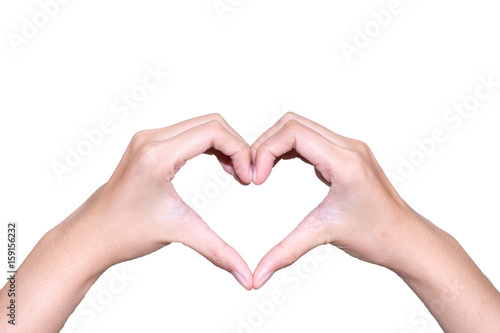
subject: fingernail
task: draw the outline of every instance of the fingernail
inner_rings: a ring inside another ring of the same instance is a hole
[[[235,271],[231,273],[239,283],[246,289],[248,289],[247,283],[246,280],[237,272]]]
[[[273,276],[274,272],[270,272],[267,274],[262,278],[260,280],[259,284],[258,284],[256,289],[259,289]]]

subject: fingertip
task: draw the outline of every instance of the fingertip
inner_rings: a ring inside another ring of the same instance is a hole
[[[272,169],[275,158],[268,160],[267,156],[263,155],[257,155],[255,162],[254,160],[253,183],[256,185],[260,185],[264,183],[267,179],[271,173]]]
[[[252,181],[253,176],[252,173],[252,169],[250,165],[250,163],[247,164],[249,165],[244,166],[240,165],[237,169],[235,167],[235,179],[237,176],[237,180],[242,184],[244,185],[248,185],[253,182]]]
[[[232,269],[227,269],[243,287],[247,290],[251,290],[253,286],[253,276],[251,271],[247,264],[241,256],[233,248],[234,254],[232,261]]]
[[[263,184],[263,181],[259,178],[261,178],[261,173],[257,163],[256,162],[253,166],[253,171],[252,176],[253,174],[252,180],[255,185],[259,185]]]
[[[261,172],[259,172],[259,168],[255,167],[255,170],[253,176],[253,183],[256,185],[261,185],[265,182],[269,175],[270,174],[264,174],[263,176]]]
[[[253,285],[253,289],[257,290],[261,288],[265,283],[267,283],[274,274],[274,272],[269,272],[265,273],[265,272],[257,275],[257,277],[254,276]]]
[[[254,184],[255,174],[255,166],[252,160],[250,167],[251,177],[252,184],[253,182]]]
[[[247,290],[251,290],[252,288],[252,282],[250,282],[250,279],[246,278],[244,278],[241,274],[236,271],[234,271],[231,273],[238,282]]]
[[[246,186],[247,185],[251,184],[252,180],[251,173],[251,169],[249,172],[245,173],[245,171],[240,171],[242,170],[237,171],[234,167],[233,169],[233,173],[232,174],[235,180],[242,185]]]
[[[260,183],[258,181],[258,170],[257,165],[253,165],[253,176],[252,180],[255,185],[260,185]]]
[[[253,177],[253,171],[251,165],[251,161],[250,161],[247,166],[245,184],[249,185],[250,184],[252,183]]]

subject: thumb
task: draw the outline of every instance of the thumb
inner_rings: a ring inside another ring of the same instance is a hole
[[[323,244],[321,236],[324,235],[323,224],[312,216],[312,211],[290,234],[274,247],[262,258],[254,272],[253,277],[253,289],[260,289],[272,276],[275,272],[283,268],[290,266],[305,254],[314,248]]]
[[[221,238],[196,214],[195,221],[190,221],[189,225],[191,230],[185,230],[186,236],[181,243],[191,248],[201,254],[216,266],[225,270],[232,274],[243,287],[248,290],[252,290],[252,274],[247,264],[236,250],[229,245]]]

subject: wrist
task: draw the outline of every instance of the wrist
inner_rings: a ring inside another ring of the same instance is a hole
[[[95,260],[95,254],[91,252],[79,227],[81,221],[73,214],[67,219],[44,235],[18,269],[16,276],[16,283],[18,287],[19,295],[29,295],[29,297],[19,297],[17,301],[19,309],[23,309],[22,318],[16,326],[21,331],[31,332],[40,330],[40,323],[44,323],[43,332],[56,332],[62,328],[67,318],[71,314],[93,284],[107,267],[101,264]],[[5,289],[0,292],[5,294]]]
[[[414,227],[408,228],[410,238],[403,237],[404,246],[400,246],[401,253],[388,268],[395,272],[418,296],[441,325],[442,329],[447,332],[492,332],[493,328],[499,325],[500,294],[476,265],[455,238],[437,227],[422,217],[419,217]],[[455,320],[459,315],[462,320]]]
[[[413,211],[398,223],[398,232],[395,233],[396,238],[393,242],[394,246],[392,252],[392,257],[383,265],[404,279],[409,278],[421,279],[426,274],[431,273],[430,268],[445,262],[449,249],[459,245],[453,237],[417,213]]]
[[[79,261],[69,266],[84,271],[84,274],[90,278],[99,276],[110,267],[123,261],[122,257],[124,254],[117,245],[121,240],[116,237],[116,230],[112,230],[110,226],[113,216],[110,212],[109,197],[106,193],[104,184],[75,211],[61,223],[49,232],[54,238],[59,240],[61,244],[60,248],[65,250],[64,257]]]
[[[67,269],[68,273],[72,275],[78,280],[83,282],[88,281],[94,282],[102,273],[112,265],[111,261],[107,258],[106,251],[101,251],[105,248],[99,246],[100,243],[91,227],[85,220],[77,217],[70,216],[60,224],[48,232],[42,239],[46,244],[57,244],[57,246],[52,246],[56,252],[52,255],[57,258],[58,264]]]

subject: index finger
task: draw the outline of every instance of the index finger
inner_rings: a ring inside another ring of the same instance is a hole
[[[164,160],[164,162],[173,163],[173,169],[170,169],[171,177],[189,160],[207,151],[208,149],[213,148],[227,156],[231,159],[235,174],[244,183],[248,184],[252,181],[251,160],[250,149],[248,145],[230,132],[218,121],[209,121],[209,122],[193,127],[167,140],[158,142],[158,155],[162,158],[168,157],[168,161]]]
[[[343,153],[344,148],[332,142],[310,128],[297,121],[292,120],[283,125],[278,131],[271,136],[259,146],[255,153],[254,161],[255,169],[253,181],[256,185],[262,184],[268,177],[274,165],[275,160],[280,156],[294,149],[316,167],[326,180],[333,184],[333,174],[332,170],[337,167],[336,162],[337,158],[332,158],[332,156],[337,156]]]
[[[325,127],[311,120],[301,116],[292,112],[288,112],[277,122],[270,128],[265,132],[253,143],[251,147],[252,151],[252,156],[255,157],[255,153],[262,143],[279,131],[287,122],[292,121],[297,121],[310,128],[324,137],[330,141],[340,146],[348,148],[352,146],[349,138],[343,136],[338,134],[331,131]]]

